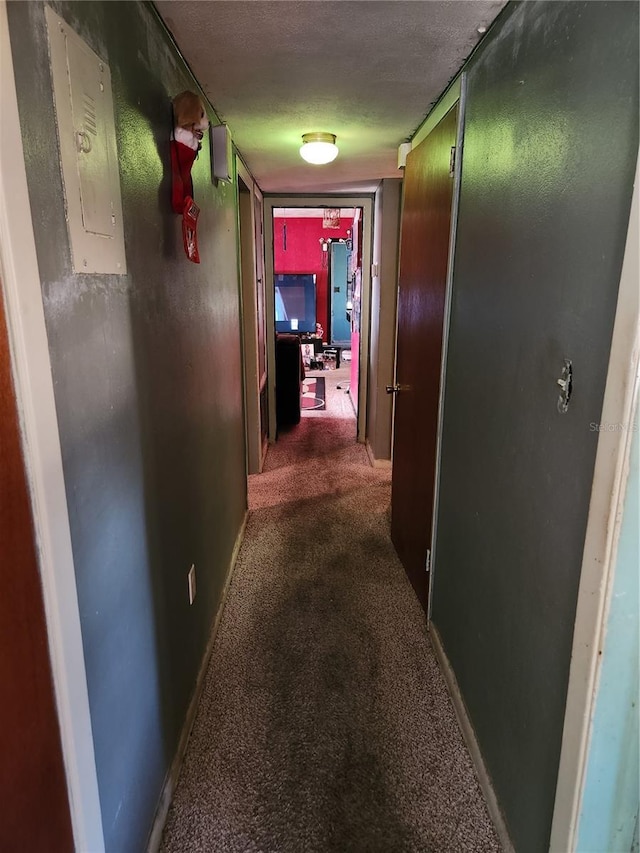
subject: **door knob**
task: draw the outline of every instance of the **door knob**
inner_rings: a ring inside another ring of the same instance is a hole
[[[405,391],[410,390],[410,385],[395,384],[393,385],[386,385],[386,392],[389,394],[396,394],[401,391]]]

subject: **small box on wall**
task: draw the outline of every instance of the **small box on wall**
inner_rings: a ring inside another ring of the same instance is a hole
[[[230,131],[226,125],[223,124],[211,127],[212,177],[217,180],[232,183],[233,179],[233,160],[232,141]]]

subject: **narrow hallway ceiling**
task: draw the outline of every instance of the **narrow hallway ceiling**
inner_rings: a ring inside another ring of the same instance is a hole
[[[488,28],[507,0],[267,0],[160,0],[154,4],[222,121],[228,124],[236,144],[263,191],[288,193],[371,192],[382,177],[400,177],[397,167],[397,146],[411,136],[483,35],[478,29]],[[307,164],[298,156],[302,133],[324,131],[336,134],[340,153],[335,163],[320,167]]]

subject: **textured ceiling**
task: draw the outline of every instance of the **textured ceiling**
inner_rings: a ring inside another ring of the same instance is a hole
[[[506,0],[290,0],[258,0],[162,0],[155,5],[221,119],[228,124],[235,142],[262,189],[268,192],[307,193],[372,191],[382,177],[397,177],[397,147],[413,133],[481,37],[477,28],[490,26]],[[304,132],[325,131],[336,134],[340,153],[336,161],[323,167],[303,163],[298,152]]]

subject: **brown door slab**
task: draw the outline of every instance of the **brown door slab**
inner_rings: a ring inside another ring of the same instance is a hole
[[[0,714],[0,851],[45,851],[57,853],[74,849],[57,714],[54,697],[43,602],[34,539],[30,502],[23,459],[16,403],[11,374],[9,346],[0,281],[0,682],[2,689]]]
[[[392,493],[392,541],[421,603],[426,611],[429,585],[426,567],[427,552],[430,547],[436,458],[436,444],[446,287],[454,180],[452,174],[452,149],[456,144],[458,107],[456,103],[424,141],[408,155],[405,171],[400,255]]]

